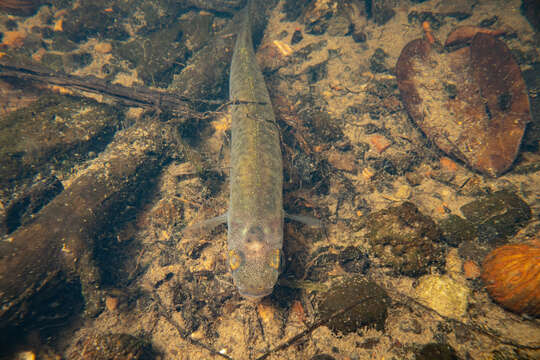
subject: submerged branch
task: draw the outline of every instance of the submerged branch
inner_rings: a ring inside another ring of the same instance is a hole
[[[54,72],[38,64],[14,64],[13,59],[0,59],[0,76],[5,77],[13,77],[19,79],[34,81],[54,86],[60,86],[76,92],[87,92],[102,95],[110,98],[120,104],[127,106],[133,106],[151,109],[168,109],[175,113],[183,114],[189,112],[193,112],[192,108],[196,108],[207,105],[216,106],[223,104],[223,101],[215,100],[192,99],[173,93],[141,87],[128,87],[118,84],[113,84],[105,80],[90,76],[81,77],[60,72]]]

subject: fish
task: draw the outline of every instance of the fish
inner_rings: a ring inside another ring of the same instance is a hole
[[[250,16],[253,1],[249,0],[239,15],[239,26],[232,57],[229,84],[229,94],[231,110],[231,143],[229,189],[229,204],[227,213],[194,225],[188,226],[184,232],[205,228],[209,229],[227,222],[227,257],[234,284],[241,296],[249,300],[256,301],[272,293],[282,268],[283,250],[283,230],[285,218],[315,227],[320,227],[322,222],[309,216],[287,214],[283,208],[283,165],[279,129],[263,75],[256,60],[251,31]]]
[[[228,263],[234,283],[240,295],[250,300],[257,300],[272,293],[280,272],[282,259],[284,215],[283,202],[283,169],[279,130],[265,81],[256,59],[253,45],[250,18],[251,0],[247,4],[241,11],[240,29],[237,35],[231,63],[229,85],[229,95],[231,106],[231,145],[229,186],[230,190],[229,207],[226,216],[228,227],[227,241],[228,253]]]

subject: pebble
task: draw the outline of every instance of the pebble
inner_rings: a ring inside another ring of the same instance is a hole
[[[356,169],[356,165],[355,156],[351,153],[346,153],[335,151],[333,151],[328,154],[328,162],[334,167],[339,170],[342,170],[350,172],[354,172]]]
[[[463,267],[464,276],[468,279],[475,279],[479,277],[481,272],[479,267],[475,262],[471,260],[468,260],[464,262]]]
[[[415,290],[415,295],[420,302],[444,316],[456,319],[463,317],[466,313],[467,306],[470,295],[470,290],[465,286],[445,275],[441,276],[435,275],[427,275],[420,278],[419,284]]]
[[[104,54],[109,53],[112,51],[112,46],[110,43],[106,42],[102,42],[97,44],[93,47],[96,52]]]
[[[378,134],[370,135],[369,142],[373,147],[379,154],[383,152],[391,145],[391,141],[386,138],[385,136]]]
[[[410,198],[411,196],[411,187],[405,184],[402,184],[397,190],[395,194],[395,197],[398,199],[402,200],[406,200]]]
[[[113,312],[117,310],[119,302],[119,299],[116,297],[111,296],[107,296],[105,300],[105,304],[107,309],[109,312]]]

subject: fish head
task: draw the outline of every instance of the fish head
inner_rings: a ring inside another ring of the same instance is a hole
[[[239,227],[238,231],[229,234],[229,247],[228,260],[234,282],[240,294],[247,299],[255,301],[272,293],[274,285],[277,281],[281,269],[282,257],[282,247],[283,227],[280,228],[269,223],[259,223]]]

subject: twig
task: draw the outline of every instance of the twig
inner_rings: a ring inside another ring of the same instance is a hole
[[[87,92],[99,94],[107,96],[124,105],[131,106],[136,106],[146,108],[167,108],[179,113],[189,112],[192,106],[211,105],[218,106],[223,104],[223,101],[213,100],[194,99],[183,97],[177,94],[163,91],[150,89],[145,87],[126,87],[119,84],[112,84],[105,80],[91,76],[82,77],[58,72],[54,72],[42,66],[33,64],[27,65],[12,64],[7,58],[0,60],[0,76],[7,77],[14,77],[20,79],[35,81],[51,85],[61,86],[71,90]]]

